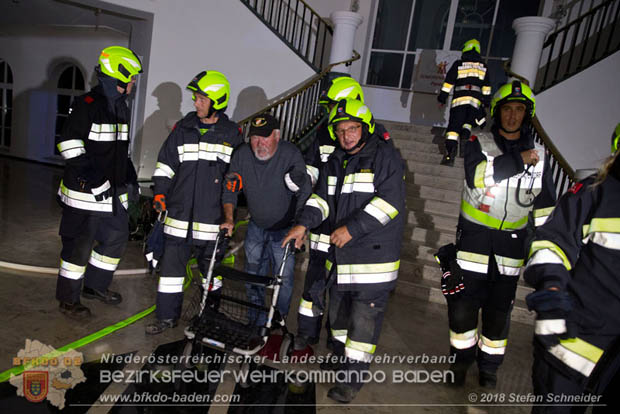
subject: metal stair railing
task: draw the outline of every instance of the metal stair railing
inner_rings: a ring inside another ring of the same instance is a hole
[[[326,51],[330,49],[333,33],[333,27],[317,13],[304,0],[240,0],[247,7],[304,61],[317,72],[321,71],[327,63]]]
[[[570,166],[558,149],[553,143],[541,124],[536,114],[532,120],[530,127],[530,131],[534,137],[536,143],[543,145],[550,158],[550,166],[557,195],[560,196],[568,190],[576,180],[575,172]],[[524,77],[513,72],[509,68],[510,61],[507,61],[503,67],[508,77],[513,77],[528,85],[529,81]]]
[[[536,92],[538,93],[585,69],[619,50],[620,50],[620,33],[619,27],[620,0],[608,0],[593,8],[565,26],[550,34],[543,46],[543,59],[546,63],[540,67],[539,76],[540,81],[536,88]]]
[[[309,144],[310,138],[313,134],[315,129],[328,117],[318,105],[318,99],[321,93],[324,81],[327,81],[327,76],[333,67],[342,64],[349,65],[361,57],[357,52],[353,50],[354,56],[347,60],[331,64],[317,74],[313,76],[301,86],[294,91],[266,107],[238,122],[239,126],[242,128],[243,136],[247,138],[251,119],[257,115],[268,112],[280,119],[281,127],[281,139],[293,142],[304,150]]]

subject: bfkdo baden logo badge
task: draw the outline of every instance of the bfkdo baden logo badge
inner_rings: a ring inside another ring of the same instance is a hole
[[[43,401],[46,397],[48,393],[49,377],[49,371],[25,371],[23,374],[23,390],[24,396],[28,401],[37,403]]]

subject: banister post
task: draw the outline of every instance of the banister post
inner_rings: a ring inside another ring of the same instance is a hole
[[[511,71],[526,78],[529,82],[530,86],[534,88],[535,83],[544,42],[546,37],[555,26],[555,21],[549,18],[537,16],[527,16],[513,20],[512,27],[516,33],[516,40],[511,63]]]
[[[363,22],[363,17],[359,13],[348,11],[335,11],[330,14],[330,19],[334,26],[329,63],[331,64],[349,59],[353,54],[353,48],[355,37],[356,28]],[[332,72],[350,73],[350,67],[343,65],[337,65],[332,68]]]

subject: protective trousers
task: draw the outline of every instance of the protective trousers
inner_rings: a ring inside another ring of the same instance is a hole
[[[84,286],[98,291],[105,292],[111,283],[114,272],[117,268],[127,244],[129,234],[127,210],[117,201],[114,206],[115,214],[110,216],[96,216],[76,213],[68,209],[63,210],[59,233],[62,241],[61,260],[56,292],[56,297],[59,301],[71,303],[79,302],[83,282]],[[98,244],[93,248],[94,240]]]
[[[331,329],[334,340],[334,353],[339,357],[346,356],[345,370],[349,371],[351,383],[347,384],[358,390],[362,387],[363,383],[358,380],[362,372],[368,370],[378,342],[389,294],[389,290],[384,289],[363,291],[339,291],[336,282],[330,288],[329,316]]]
[[[446,138],[445,145],[447,153],[454,155],[456,155],[459,139],[466,140],[470,137],[472,127],[478,125],[477,120],[484,119],[484,115],[481,115],[484,110],[482,107],[478,107],[468,104],[452,107],[450,110],[449,121],[446,133]]]
[[[450,334],[450,352],[456,355],[456,364],[468,367],[476,358],[480,371],[495,373],[503,361],[507,343],[511,313],[515,296],[520,269],[523,265],[526,230],[519,230],[514,232],[494,230],[470,223],[465,223],[461,220],[459,234],[457,238],[457,261],[463,271],[463,282],[465,289],[459,297],[448,300],[448,310]],[[482,309],[482,326],[480,335],[478,328],[478,314]]]
[[[158,320],[162,320],[169,319],[178,320],[181,314],[183,299],[183,285],[185,277],[187,264],[193,253],[197,260],[199,269],[202,276],[206,277],[215,244],[215,241],[209,241],[204,244],[194,246],[191,242],[176,240],[167,237],[165,241],[164,253],[162,258],[156,303],[156,316]],[[221,260],[226,249],[226,240],[219,242],[216,258],[217,261]]]
[[[309,262],[304,284],[304,288],[298,311],[298,334],[314,340],[319,338],[323,314],[325,312],[326,280],[326,273],[325,264],[326,258],[325,254],[311,250],[309,256]]]

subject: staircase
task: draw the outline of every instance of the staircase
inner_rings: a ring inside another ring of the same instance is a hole
[[[443,138],[434,136],[429,127],[386,121],[379,121],[386,127],[407,165],[406,185],[407,217],[401,253],[401,263],[397,288],[398,293],[408,296],[445,305],[446,301],[440,289],[440,281],[441,273],[433,255],[440,246],[455,241],[455,236],[464,177],[463,159],[457,158],[454,167],[440,166]],[[512,317],[513,321],[532,324],[535,315],[527,310],[524,300],[525,296],[534,290],[526,286],[520,279],[517,291]]]

